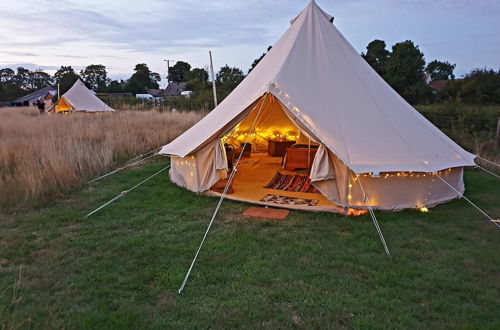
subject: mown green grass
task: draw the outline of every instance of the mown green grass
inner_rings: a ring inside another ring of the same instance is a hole
[[[84,218],[85,214],[112,197],[160,169],[165,164],[154,164],[110,177],[43,209],[16,216],[4,216],[0,222],[0,328],[233,328],[241,327],[250,328],[500,328],[500,231],[463,200],[456,200],[438,207],[425,214],[414,211],[395,213],[376,212],[393,258],[386,256],[368,214],[353,219],[336,215],[292,211],[284,222],[242,218],[241,214],[249,205],[230,201],[225,202],[195,266],[185,291],[180,296],[177,292],[218,200],[193,194],[170,183],[165,172],[92,217]],[[494,216],[500,215],[500,181],[470,169],[466,174],[467,195]]]

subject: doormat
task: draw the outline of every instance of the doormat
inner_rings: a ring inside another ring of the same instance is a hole
[[[284,220],[289,213],[289,210],[279,209],[268,208],[258,207],[249,207],[243,214],[243,216],[248,217],[262,218],[280,220]]]
[[[282,174],[278,172],[264,188],[274,189],[293,192],[316,193],[320,193],[314,186],[312,186],[310,178],[308,176],[294,175],[290,175]]]
[[[286,196],[276,195],[272,194],[268,194],[259,201],[273,203],[283,205],[296,205],[315,206],[319,201],[317,200],[301,198],[297,198]]]

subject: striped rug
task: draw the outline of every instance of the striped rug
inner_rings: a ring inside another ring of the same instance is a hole
[[[319,193],[319,191],[311,185],[311,181],[308,176],[294,175],[289,175],[277,173],[276,174],[267,185],[264,186],[264,188],[281,190],[286,191],[294,192],[315,193]]]

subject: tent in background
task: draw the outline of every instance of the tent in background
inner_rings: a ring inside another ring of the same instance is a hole
[[[172,142],[162,147],[160,153],[171,157],[170,179],[176,184],[195,192],[206,192],[227,175],[231,146],[237,151],[245,141],[251,144],[234,177],[234,190],[227,198],[260,204],[291,207],[277,203],[267,195],[318,201],[315,205],[300,204],[296,207],[311,210],[363,209],[370,205],[375,209],[394,210],[428,207],[459,197],[464,191],[463,166],[475,166],[475,155],[464,150],[428,121],[400,96],[369,66],[332,23],[334,19],[312,2],[291,22],[291,26],[253,70],[225,100],[203,119]],[[308,177],[317,192],[300,192],[278,190],[270,183],[277,174]],[[305,169],[293,169],[286,173],[286,158],[293,154],[290,147],[278,155],[271,149],[286,142],[300,146],[311,159],[306,161]],[[313,154],[311,145],[317,147]]]
[[[82,81],[78,79],[75,83],[48,111],[63,112],[70,112],[74,111],[81,112],[105,112],[116,111],[102,101],[90,90],[86,87]]]

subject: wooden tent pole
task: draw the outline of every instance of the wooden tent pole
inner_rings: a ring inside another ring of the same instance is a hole
[[[212,56],[211,51],[209,51],[210,64],[210,68],[212,77],[213,95],[214,101],[214,108],[217,107],[218,104],[216,90],[216,78],[214,74]]]

